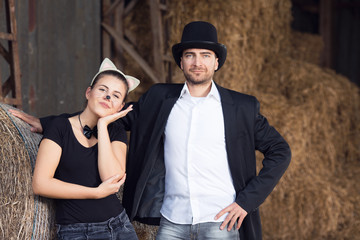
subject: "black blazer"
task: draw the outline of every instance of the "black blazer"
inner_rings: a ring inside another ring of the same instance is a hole
[[[227,156],[236,192],[236,202],[248,213],[239,231],[241,239],[262,239],[260,218],[258,208],[271,192],[289,165],[291,157],[291,152],[289,146],[281,136],[259,112],[260,108],[259,103],[255,97],[239,93],[216,85],[220,93],[224,118]],[[131,131],[127,167],[127,179],[124,187],[123,204],[131,220],[135,220],[149,224],[159,224],[160,212],[164,194],[164,180],[165,174],[164,161],[163,136],[167,119],[173,106],[179,97],[183,84],[155,84],[134,105],[134,110],[118,122]],[[258,150],[264,154],[263,167],[257,176],[256,171],[256,163],[255,150]]]

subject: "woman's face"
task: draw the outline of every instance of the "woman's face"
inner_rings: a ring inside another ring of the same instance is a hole
[[[109,75],[105,75],[99,79],[92,88],[89,87],[86,91],[86,97],[88,101],[88,107],[95,113],[100,117],[103,117],[120,111],[124,105],[123,101],[126,94],[126,87],[124,82],[117,78],[113,76]]]

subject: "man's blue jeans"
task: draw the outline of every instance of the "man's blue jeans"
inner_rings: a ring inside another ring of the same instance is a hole
[[[188,224],[177,224],[173,223],[162,217],[160,222],[160,226],[155,240],[220,240],[239,240],[239,232],[234,226],[231,231],[227,231],[227,228],[220,230],[220,225],[221,227],[222,222],[210,222],[195,224],[194,225]]]
[[[57,225],[57,235],[58,239],[63,240],[93,240],[97,239],[118,240],[138,240],[137,236],[133,227],[124,209],[118,216],[111,218],[105,222],[93,223],[78,223],[66,225]]]

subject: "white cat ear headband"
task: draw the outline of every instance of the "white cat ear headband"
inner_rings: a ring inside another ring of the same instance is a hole
[[[105,71],[114,71],[120,73],[127,81],[129,88],[128,92],[129,92],[135,89],[140,83],[140,82],[137,78],[127,75],[126,75],[119,70],[118,70],[114,64],[110,59],[106,58],[105,58],[101,64],[100,69],[99,67],[99,72],[95,75],[90,84],[91,87],[93,83],[97,76],[101,73]]]

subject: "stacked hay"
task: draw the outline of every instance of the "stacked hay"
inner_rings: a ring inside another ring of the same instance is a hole
[[[54,237],[52,228],[53,224],[53,214],[51,204],[48,200],[35,196],[32,192],[31,184],[32,170],[36,159],[37,149],[41,136],[30,132],[28,125],[8,113],[10,106],[0,103],[0,204],[0,239],[53,239]]]
[[[288,141],[292,149],[293,159],[288,170],[274,191],[261,207],[264,239],[360,239],[360,209],[358,205],[360,188],[357,183],[360,179],[360,124],[360,97],[359,88],[334,72],[318,66],[323,45],[319,36],[295,32],[290,29],[291,18],[291,0],[227,0],[223,1],[209,0],[169,1],[167,19],[171,20],[169,46],[179,42],[184,25],[191,21],[202,20],[212,22],[218,29],[219,41],[228,47],[228,55],[225,65],[215,76],[215,81],[223,86],[254,95],[260,100],[263,113]],[[142,37],[149,33],[147,29],[149,22],[137,22],[139,45],[147,57],[151,53],[151,41]],[[152,239],[156,228],[149,227],[136,223],[137,231],[142,233],[141,239]],[[129,22],[136,21],[136,16],[148,16],[148,8],[143,2],[141,7],[129,16]],[[183,73],[175,66],[174,82],[184,82]],[[137,72],[133,64],[126,67],[130,71]],[[258,157],[261,166],[261,153]],[[170,47],[167,52],[171,55]]]
[[[268,116],[271,121],[285,136],[291,145],[293,153],[293,160],[291,165],[281,182],[274,192],[261,208],[263,217],[264,235],[271,239],[352,239],[360,234],[359,226],[360,222],[358,205],[360,188],[356,183],[360,180],[359,175],[360,171],[359,152],[358,146],[360,145],[359,136],[360,131],[358,123],[360,110],[359,106],[360,100],[359,89],[352,84],[347,79],[308,63],[284,57],[272,59],[269,64],[264,66],[264,70],[260,75],[263,81],[258,86],[258,94],[263,107],[263,113]]]
[[[303,33],[294,31],[292,31],[290,45],[291,43],[291,50],[289,54],[290,57],[296,59],[317,65],[321,65],[321,53],[323,49],[324,45],[322,38],[320,35],[316,35],[307,33]]]

